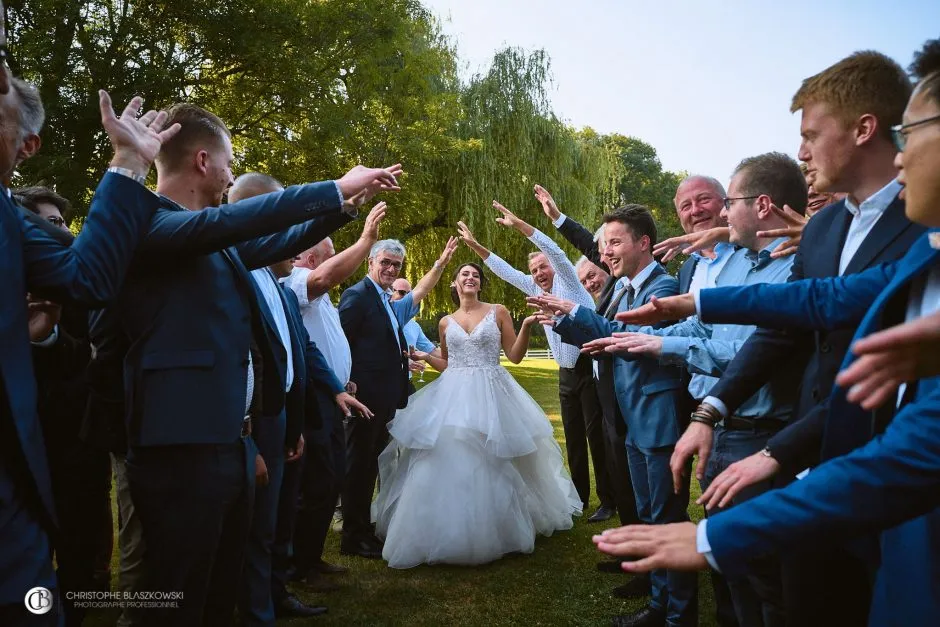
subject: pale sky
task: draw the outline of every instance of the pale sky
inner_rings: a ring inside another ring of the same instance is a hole
[[[508,45],[530,50],[544,48],[550,57],[554,85],[550,95],[556,115],[572,125],[635,136],[653,145],[666,169],[711,175],[726,183],[734,166],[743,158],[776,149],[795,156],[799,145],[799,114],[789,114],[790,99],[802,81],[856,50],[871,49],[883,52],[907,68],[914,52],[928,39],[940,37],[940,1],[934,0],[815,0],[704,2],[669,0],[573,0],[422,0],[442,20],[444,31],[456,42],[464,77],[487,66],[496,50]]]

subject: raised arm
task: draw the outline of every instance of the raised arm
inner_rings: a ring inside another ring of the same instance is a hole
[[[434,263],[432,267],[419,281],[415,286],[410,295],[412,296],[414,304],[417,305],[433,288],[437,284],[441,277],[444,269],[451,260],[460,240],[456,237],[449,237],[448,241],[445,246],[438,260]]]
[[[76,300],[88,305],[99,305],[113,299],[119,291],[133,256],[159,203],[159,199],[134,178],[144,179],[161,145],[179,131],[179,124],[163,130],[166,113],[151,111],[138,118],[136,114],[142,103],[139,97],[132,99],[119,118],[114,114],[108,94],[101,90],[99,97],[102,124],[115,151],[111,166],[129,174],[106,173],[92,199],[89,213],[82,232],[71,246],[65,246],[33,223],[23,220],[7,198],[1,200],[9,205],[1,210],[15,214],[12,218],[19,221],[22,232],[24,266],[26,273],[26,289],[57,302]]]
[[[514,268],[504,260],[479,244],[467,226],[461,220],[458,224],[458,232],[461,239],[465,243],[480,256],[486,266],[497,276],[529,296],[541,293],[541,289],[535,284],[533,277]]]
[[[310,272],[307,278],[307,300],[312,301],[352,276],[366,259],[371,248],[378,239],[378,229],[386,215],[387,207],[386,202],[381,202],[373,207],[366,219],[361,236],[356,243],[340,252],[321,264],[317,268]]]
[[[551,195],[541,185],[535,185],[534,189],[536,198],[540,203],[545,214],[563,237],[594,264],[605,269],[609,272],[610,270],[600,254],[597,242],[594,238],[594,234],[575,220],[561,213]]]

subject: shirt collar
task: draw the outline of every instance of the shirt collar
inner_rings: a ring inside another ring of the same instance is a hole
[[[770,264],[773,260],[771,256],[772,251],[779,245],[788,239],[785,237],[781,237],[774,240],[758,252],[750,249],[745,250],[745,256],[750,262],[753,270],[760,270]]]
[[[854,203],[848,196],[845,200],[845,207],[853,216],[857,216],[863,212],[873,212],[880,215],[884,213],[887,208],[899,194],[901,190],[901,186],[897,179],[893,179],[889,183],[862,202],[857,207]]]
[[[632,279],[625,281],[624,284],[629,283],[634,289],[634,293],[639,292],[643,285],[650,276],[659,263],[653,260]]]
[[[381,298],[385,299],[389,297],[389,291],[385,290],[370,276],[366,275],[369,280],[371,281]]]
[[[699,259],[699,261],[708,264],[714,263],[720,260],[725,256],[734,253],[738,246],[724,242],[718,242],[713,249],[715,256],[713,257],[708,257],[698,252],[694,252],[690,255]]]

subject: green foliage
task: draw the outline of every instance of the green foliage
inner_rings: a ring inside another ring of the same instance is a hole
[[[15,184],[50,183],[82,212],[110,158],[110,148],[100,128],[96,90],[107,88],[116,104],[144,94],[150,106],[163,107],[180,100],[195,102],[219,114],[231,127],[238,171],[260,170],[290,184],[336,177],[357,163],[376,165],[404,164],[403,191],[392,197],[382,236],[399,238],[409,247],[404,275],[414,283],[434,262],[459,219],[467,222],[483,243],[523,270],[532,244],[496,224],[491,200],[497,199],[537,227],[552,232],[531,191],[536,182],[550,190],[564,212],[593,229],[605,211],[623,202],[642,202],[653,209],[664,237],[679,231],[671,201],[679,176],[663,171],[653,147],[635,138],[570,128],[554,115],[546,95],[551,82],[550,63],[544,51],[499,50],[488,69],[463,82],[458,77],[455,47],[441,32],[437,19],[416,0],[272,0],[265,2],[226,0],[205,4],[168,0],[15,0],[7,4],[9,35],[17,74],[38,85],[48,113],[41,152],[22,166]],[[517,316],[525,311],[521,293],[497,280],[491,283],[485,298],[506,304]],[[447,279],[427,298],[424,317],[452,310]],[[334,235],[338,249],[359,237],[355,224]],[[471,260],[473,253],[463,248],[454,261]]]

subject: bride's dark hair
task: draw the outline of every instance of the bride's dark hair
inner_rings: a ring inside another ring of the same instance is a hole
[[[472,267],[478,272],[480,279],[480,291],[481,293],[487,283],[487,278],[482,268],[479,264],[472,262],[468,262],[462,264],[457,268],[452,277],[452,281],[455,281],[461,270],[466,267]],[[459,296],[456,287],[452,285],[451,288],[451,298],[456,307],[460,305]]]

